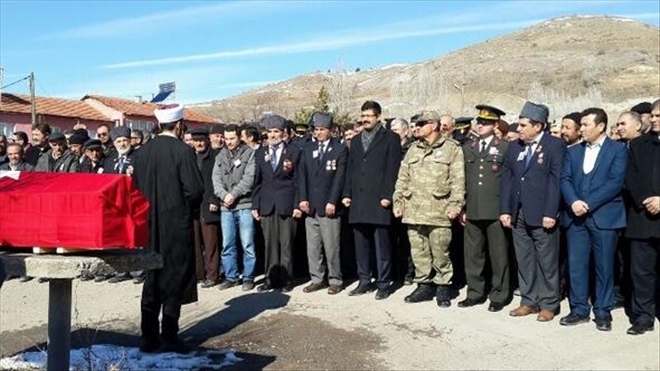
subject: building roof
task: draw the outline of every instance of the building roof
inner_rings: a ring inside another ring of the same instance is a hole
[[[107,122],[113,122],[109,118],[88,104],[82,101],[60,98],[42,97],[36,96],[36,113],[39,115],[47,115],[74,118]],[[21,94],[2,93],[0,103],[0,112],[23,113],[31,114],[31,103],[29,95]]]
[[[127,116],[131,115],[151,117],[154,117],[154,110],[158,108],[158,104],[146,102],[140,103],[132,100],[98,95],[87,95],[82,98],[83,102],[87,98],[96,100],[109,107],[118,111],[122,112]],[[213,117],[187,109],[184,112],[184,120],[202,123],[212,124],[219,123]]]

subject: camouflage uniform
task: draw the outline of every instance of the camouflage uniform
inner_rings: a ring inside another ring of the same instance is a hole
[[[422,284],[432,283],[445,287],[451,283],[453,272],[448,249],[451,238],[451,222],[446,215],[449,210],[459,214],[464,204],[465,191],[464,168],[464,157],[459,142],[439,136],[435,142],[430,144],[423,140],[415,142],[410,148],[401,165],[394,193],[394,209],[402,210],[404,223],[408,224],[408,234],[411,245],[411,254],[416,270],[415,282]]]

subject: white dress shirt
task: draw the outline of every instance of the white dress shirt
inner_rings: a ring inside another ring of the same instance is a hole
[[[583,166],[583,170],[585,174],[590,173],[593,169],[595,165],[596,160],[603,144],[605,140],[606,136],[604,134],[594,143],[587,143],[585,151]]]

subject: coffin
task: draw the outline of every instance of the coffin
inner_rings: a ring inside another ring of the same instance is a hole
[[[130,177],[122,175],[27,172],[0,172],[0,245],[15,247],[69,248],[84,249],[131,249],[147,245],[149,204],[136,187]]]

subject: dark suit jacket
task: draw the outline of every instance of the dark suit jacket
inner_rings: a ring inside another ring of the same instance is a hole
[[[128,153],[126,154],[127,158],[125,163],[120,173],[118,158],[119,160],[119,155],[117,151],[112,152],[110,156],[105,158],[103,161],[102,166],[104,170],[103,173],[106,174],[126,174],[128,167],[133,165],[135,152],[133,149],[130,149]]]
[[[516,223],[519,206],[522,207],[527,225],[534,227],[542,227],[543,216],[557,220],[561,196],[560,189],[560,180],[562,167],[566,150],[566,145],[564,141],[553,137],[546,131],[538,144],[527,170],[524,159],[526,144],[520,140],[510,143],[504,160],[500,186],[500,214],[510,214],[512,218],[512,223]]]
[[[269,157],[269,146],[260,146],[255,155],[256,174],[255,181],[255,187],[252,208],[258,211],[261,216],[271,215],[273,213],[284,216],[291,216],[294,208],[298,209],[299,198],[297,191],[301,151],[300,147],[295,144],[285,144],[274,172],[272,169]]]
[[[215,223],[220,221],[220,208],[222,203],[214,193],[212,177],[213,168],[215,164],[215,160],[219,150],[214,149],[209,146],[209,148],[203,156],[201,169],[200,169],[204,185],[204,193],[200,207],[200,212],[201,220],[207,223]],[[211,203],[218,207],[218,211],[213,213],[208,210]]]
[[[588,187],[583,187],[584,174],[583,167],[587,143],[583,142],[569,149],[566,155],[562,172],[561,183],[561,191],[565,205],[563,215],[562,224],[566,227],[583,220],[586,216],[578,217],[572,212],[571,205],[578,200],[583,200],[588,206],[590,212],[586,215],[591,215],[597,227],[601,229],[616,229],[625,227],[626,223],[622,193],[625,176],[627,158],[626,147],[621,143],[616,142],[606,137],[591,173],[593,177]]]
[[[625,184],[626,191],[632,201],[628,213],[628,220],[626,232],[626,238],[639,239],[660,238],[660,214],[652,215],[646,211],[643,202],[648,197],[660,195],[660,141],[657,133],[651,132],[631,141]]]
[[[318,143],[310,141],[304,145],[301,160],[301,173],[299,177],[299,184],[298,188],[301,201],[308,201],[310,204],[310,215],[313,216],[317,214],[323,218],[325,215],[325,205],[328,203],[335,205],[338,210],[341,204],[342,189],[344,185],[346,172],[346,168],[348,157],[348,148],[336,138],[331,138],[328,144],[321,162],[319,162],[318,155]]]
[[[392,217],[391,207],[383,208],[380,204],[380,199],[392,200],[395,185],[401,161],[401,151],[400,137],[393,132],[381,127],[373,139],[368,149],[365,152],[360,134],[351,140],[346,178],[343,195],[352,200],[349,210],[349,224],[361,223],[383,225],[390,225]]]

